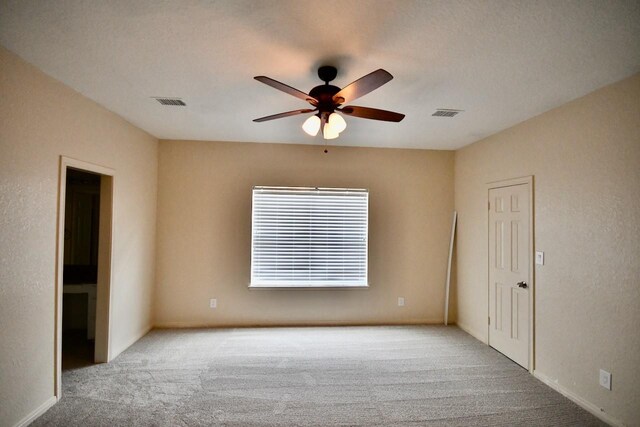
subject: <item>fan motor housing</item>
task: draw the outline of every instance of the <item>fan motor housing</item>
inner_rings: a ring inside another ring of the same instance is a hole
[[[340,88],[329,84],[315,86],[308,94],[319,101],[317,106],[320,111],[333,111],[337,106],[333,100],[333,96],[341,90]]]

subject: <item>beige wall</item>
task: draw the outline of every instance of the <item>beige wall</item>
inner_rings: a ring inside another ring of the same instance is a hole
[[[536,266],[536,373],[602,409],[613,418],[637,426],[640,415],[640,230],[640,75],[635,75],[458,151],[455,158],[455,204],[459,214],[459,232],[457,244],[458,323],[482,341],[487,341],[487,208],[485,182],[529,175],[535,175],[535,249],[545,252],[545,266]],[[613,391],[608,391],[598,385],[598,372],[601,367],[613,373]]]
[[[156,326],[395,323],[442,322],[445,272],[448,250],[450,219],[453,207],[453,152],[439,151],[351,148],[330,148],[328,154],[316,146],[181,141],[160,141]],[[345,187],[368,188],[370,192],[369,290],[250,290],[251,190],[254,185]],[[207,304],[212,297],[218,298],[218,308],[212,311]],[[397,307],[398,296],[405,297],[406,307]]]
[[[54,395],[54,287],[58,175],[59,157],[63,155],[115,169],[114,231],[112,307],[112,355],[116,355],[140,337],[151,325],[151,297],[154,278],[157,165],[157,140],[115,115],[42,73],[13,54],[0,47],[0,273],[0,426],[11,426],[17,424]]]

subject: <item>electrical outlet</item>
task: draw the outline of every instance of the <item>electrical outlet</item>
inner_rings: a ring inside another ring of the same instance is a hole
[[[210,308],[214,309],[217,308],[217,300],[216,298],[212,298],[211,300],[210,298]]]
[[[405,301],[404,297],[398,297],[398,306],[402,306],[401,307],[405,305]]]
[[[604,370],[600,369],[599,382],[600,385],[605,388],[609,390],[613,389],[612,388],[612,374]]]
[[[537,265],[544,265],[544,252],[540,251],[536,251],[536,254],[535,261]]]

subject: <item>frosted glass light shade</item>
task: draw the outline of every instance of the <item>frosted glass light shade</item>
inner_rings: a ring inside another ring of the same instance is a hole
[[[336,113],[333,113],[329,116],[328,123],[330,126],[335,132],[339,133],[345,130],[347,125],[345,121],[340,115]]]
[[[328,123],[324,125],[323,136],[323,138],[328,140],[337,138],[339,136],[339,132],[335,131],[330,125],[329,123]]]
[[[319,117],[315,115],[313,115],[306,119],[302,126],[303,129],[308,135],[313,136],[317,135],[318,132],[320,128],[321,122]]]

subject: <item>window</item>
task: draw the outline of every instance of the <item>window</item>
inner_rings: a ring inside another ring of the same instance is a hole
[[[367,280],[368,194],[367,190],[353,189],[275,187],[254,187],[252,201],[252,232],[251,287],[367,287]]]

